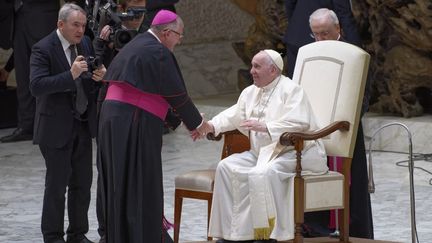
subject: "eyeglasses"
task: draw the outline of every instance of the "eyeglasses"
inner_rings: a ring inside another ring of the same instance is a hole
[[[178,35],[180,37],[178,38],[183,38],[184,36],[184,35],[174,30],[170,29],[165,29],[168,31],[170,31]]]
[[[318,37],[324,37],[324,38],[328,36],[330,33],[329,31],[326,31],[317,33],[314,32],[310,33],[310,37],[314,39]]]

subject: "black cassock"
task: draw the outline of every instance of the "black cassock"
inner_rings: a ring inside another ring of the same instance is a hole
[[[107,242],[123,243],[127,242],[146,243],[154,243],[163,241],[163,229],[162,225],[163,211],[163,192],[161,154],[162,138],[164,123],[162,119],[148,112],[133,105],[111,100],[105,100],[102,105],[99,124],[98,145],[98,164],[102,178],[102,196]],[[178,114],[180,118],[190,131],[194,129],[202,122],[202,117],[189,97],[180,71],[174,55],[151,34],[147,32],[138,35],[119,52],[112,62],[105,76],[105,80],[124,81],[144,92],[162,96]]]

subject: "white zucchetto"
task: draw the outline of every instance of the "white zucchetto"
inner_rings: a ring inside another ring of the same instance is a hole
[[[269,56],[270,56],[274,64],[281,70],[283,70],[283,66],[284,66],[283,60],[280,54],[280,53],[277,52],[273,50],[269,49],[266,49],[262,51],[266,52]]]

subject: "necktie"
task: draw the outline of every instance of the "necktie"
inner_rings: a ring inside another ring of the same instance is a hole
[[[76,90],[77,88],[76,93],[75,108],[77,112],[81,115],[82,114],[86,111],[87,107],[87,97],[85,93],[81,78],[77,78],[76,80],[75,78]],[[71,67],[72,65],[77,56],[75,45],[70,45],[69,48],[71,52],[70,59],[71,63]]]

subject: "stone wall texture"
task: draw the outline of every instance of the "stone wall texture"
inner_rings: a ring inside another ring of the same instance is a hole
[[[379,113],[390,113],[406,117],[419,116],[426,112],[430,113],[432,109],[432,98],[431,94],[432,86],[432,0],[407,0],[403,1],[393,0],[386,1],[370,0],[353,0],[353,10],[365,42],[365,49],[372,55],[371,72],[373,79],[373,97],[370,110]]]
[[[251,57],[259,50],[265,48],[284,49],[280,40],[288,22],[283,11],[283,1],[271,0],[181,0],[176,6],[178,12],[185,22],[185,36],[181,45],[176,48],[175,52],[191,97],[201,97],[239,91],[244,85],[239,84],[241,70],[247,75]],[[432,113],[432,0],[351,0],[355,17],[364,42],[364,49],[371,54],[370,74],[372,78],[372,95],[370,111],[382,114],[390,114],[407,117],[419,116],[425,113]],[[9,52],[0,49],[0,65],[4,64]]]

